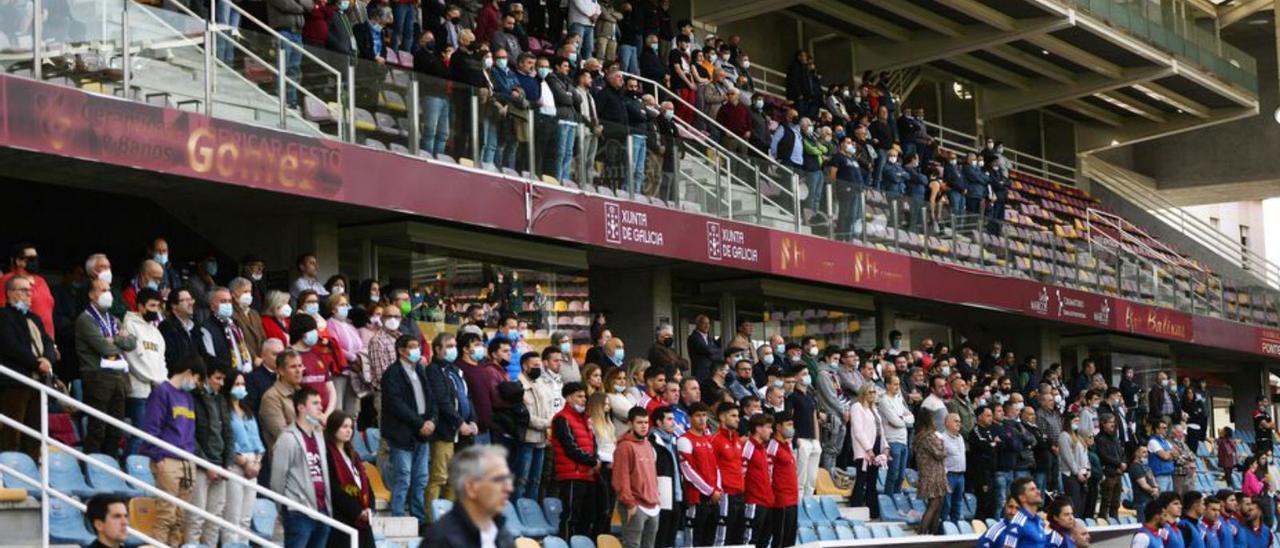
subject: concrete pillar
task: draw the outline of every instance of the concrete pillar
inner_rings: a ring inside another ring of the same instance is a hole
[[[877,301],[874,316],[877,337],[876,346],[882,345],[887,346],[890,332],[896,329],[896,310],[893,306]]]
[[[727,291],[720,293],[719,304],[719,308],[721,328],[721,340],[725,341],[725,347],[728,341],[732,340],[736,332],[736,298],[733,293]]]
[[[1051,329],[1042,328],[1036,330],[1038,349],[1036,353],[1040,358],[1041,370],[1045,369],[1049,364],[1056,363],[1062,363],[1062,357],[1060,337],[1059,333]],[[1069,364],[1062,364],[1065,370],[1069,370]]]
[[[309,234],[310,250],[315,253],[318,263],[318,278],[322,281],[333,275],[339,273],[339,243],[337,222],[326,219],[311,218]]]
[[[655,325],[660,321],[672,321],[671,281],[669,268],[627,268],[623,269],[591,269],[589,286],[592,311],[606,313],[610,330],[615,337],[621,337],[626,344],[628,356],[644,355],[653,342]]]
[[[1231,376],[1232,397],[1234,401],[1231,415],[1237,429],[1243,429],[1252,431],[1253,425],[1252,416],[1257,407],[1256,402],[1258,397],[1267,393],[1266,389],[1268,376],[1268,370],[1265,366],[1247,365],[1241,374]]]

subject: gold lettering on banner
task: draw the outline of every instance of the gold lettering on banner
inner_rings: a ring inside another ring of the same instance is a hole
[[[1260,349],[1262,353],[1273,356],[1280,356],[1280,331],[1264,329],[1259,332],[1259,339]]]
[[[856,252],[854,256],[854,283],[860,283],[866,280],[877,280],[881,278],[882,274],[878,262],[873,258],[862,252]]]
[[[805,253],[798,241],[788,238],[784,238],[781,243],[781,256],[782,260],[781,265],[781,270],[785,271],[792,268],[801,268],[805,260]]]
[[[188,167],[200,174],[215,174],[224,178],[237,178],[253,183],[276,185],[289,189],[312,191],[316,189],[317,176],[325,163],[336,165],[333,151],[326,151],[322,148],[293,143],[286,143],[279,140],[241,132],[200,127],[191,131],[187,138],[186,159]]]
[[[1158,335],[1184,339],[1187,338],[1186,328],[1185,324],[1175,321],[1166,313],[1159,312],[1154,310],[1149,310],[1146,319],[1146,328],[1149,333]]]

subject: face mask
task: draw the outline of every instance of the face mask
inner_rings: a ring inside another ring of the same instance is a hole
[[[145,311],[142,315],[145,320],[151,323],[158,323],[161,319],[159,312],[150,311]]]
[[[578,413],[584,413],[586,409],[584,405],[574,404],[573,403],[572,408]]]
[[[650,44],[649,45],[650,49],[656,52],[659,48],[659,44],[657,43],[652,43]]]
[[[321,426],[321,420],[317,417],[308,414],[305,418],[306,421],[314,427],[318,427]]]
[[[24,301],[14,301],[12,306],[20,312],[20,313],[25,314],[30,310],[30,304]]]
[[[565,357],[569,357],[572,352],[572,343],[567,341],[561,343],[559,347],[560,351]]]
[[[621,364],[625,357],[625,350],[621,348],[614,350],[612,358],[615,363]]]
[[[855,147],[851,144],[844,147],[844,150],[846,154],[851,156],[854,155],[855,151]]]
[[[389,318],[383,321],[383,325],[387,330],[391,331],[395,331],[399,328],[401,323],[401,319],[397,317]]]
[[[497,66],[501,69],[505,70],[508,65],[508,58],[497,58],[495,62]]]
[[[812,384],[811,376],[807,375],[803,375],[800,379],[800,384],[807,387]]]
[[[113,276],[111,270],[106,270],[98,273],[98,279],[102,280],[108,284],[112,284]]]
[[[895,156],[890,156],[889,158],[888,156],[888,162],[896,164],[898,160],[899,159]]]
[[[217,316],[222,319],[227,319],[231,317],[233,313],[233,308],[231,303],[219,303],[217,310]]]
[[[216,261],[207,261],[205,264],[206,272],[211,276],[216,276],[218,271],[218,265]]]
[[[486,57],[483,62],[484,68],[488,69],[492,67],[494,65],[494,61],[492,58]]]
[[[784,439],[792,439],[795,437],[796,431],[794,427],[784,427],[782,432]]]
[[[252,281],[259,281],[261,280],[263,275],[260,273],[252,273],[250,277]]]
[[[278,309],[277,313],[277,317],[282,319],[289,318],[292,314],[292,309],[290,305],[284,304]]]
[[[188,379],[188,380],[184,381],[181,386],[181,390],[188,393],[193,391],[196,387],[196,383],[192,380]]]
[[[1021,411],[1025,406],[1025,404],[1021,403],[1015,403],[1012,408],[1015,412],[1016,413],[1020,413]]]
[[[168,254],[166,253],[160,254],[162,253],[158,253],[153,255],[153,259],[162,266],[167,265],[168,261]]]
[[[774,354],[765,354],[762,358],[762,363],[767,366],[774,363]]]
[[[99,309],[105,311],[111,308],[114,303],[114,297],[110,291],[105,291],[100,293],[96,300],[96,304]]]
[[[1079,431],[1080,427],[1080,423],[1074,421],[1071,425],[1071,429],[1074,431]]]
[[[537,70],[537,74],[539,78],[545,79],[551,72],[550,68],[544,67],[539,67]]]
[[[808,353],[811,356],[817,356],[819,353],[819,349],[815,346],[809,348]]]
[[[576,64],[578,59],[578,54],[576,53],[570,53],[567,57],[570,63],[572,64]]]
[[[308,346],[313,346],[317,343],[319,338],[318,331],[314,330],[310,330],[304,335],[303,339],[303,343]]]
[[[671,120],[674,116],[674,111],[664,110],[663,114],[664,116],[667,120]]]
[[[340,9],[341,11],[345,11],[349,8],[350,4],[349,0],[343,0],[339,3]]]
[[[771,387],[776,388],[783,388],[784,384],[785,383],[781,380],[776,380],[771,383]]]
[[[410,363],[414,364],[418,363],[421,359],[422,353],[420,348],[417,348],[409,350],[407,358]]]
[[[778,355],[782,355],[785,354],[785,345],[781,344],[777,345],[776,345],[774,349],[774,353]]]
[[[241,306],[246,308],[250,306],[253,302],[253,298],[252,293],[247,292],[242,294],[238,298],[238,302]]]
[[[471,356],[475,362],[479,362],[483,361],[487,355],[486,349],[482,346],[478,346],[473,348],[471,352]]]
[[[400,307],[402,314],[407,315],[411,312],[411,305],[408,301],[400,304]]]
[[[532,368],[527,373],[528,378],[532,381],[535,381],[539,379],[542,373],[542,368]]]
[[[345,292],[345,286],[338,285],[331,287],[331,294],[336,295],[343,295]]]
[[[984,161],[979,160],[978,162],[977,160],[977,165],[979,168],[984,167]]]
[[[458,24],[460,22],[461,18],[460,16],[450,17],[450,22],[454,24]]]
[[[159,289],[159,285],[157,282],[153,281],[148,281],[145,285],[146,288],[154,290],[158,290]]]
[[[313,316],[319,314],[319,307],[318,303],[306,303],[304,306],[303,311],[308,314]]]
[[[233,399],[238,401],[244,399],[247,395],[247,388],[244,386],[235,386],[230,390],[230,394]]]
[[[336,309],[335,316],[340,319],[346,319],[351,308],[349,305],[343,305],[345,306],[340,306]]]
[[[946,377],[950,375],[951,370],[949,366],[943,366],[941,370],[942,376]]]

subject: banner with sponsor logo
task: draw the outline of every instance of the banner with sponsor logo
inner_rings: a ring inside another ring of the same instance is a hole
[[[1024,311],[1028,314],[1065,322],[1107,328],[1112,326],[1113,306],[1111,298],[1056,286],[1039,286],[1033,297],[1025,303]]]
[[[1194,332],[1194,324],[1193,317],[1187,313],[1170,309],[1155,307],[1123,300],[1117,300],[1114,329],[1123,332],[1188,342],[1193,340]]]
[[[1257,346],[1256,351],[1265,355],[1276,358],[1280,358],[1280,329],[1257,328]]]
[[[824,282],[850,287],[907,295],[911,294],[912,282],[912,261],[910,257],[821,238],[773,230],[771,237],[772,265],[770,271],[779,275]]]

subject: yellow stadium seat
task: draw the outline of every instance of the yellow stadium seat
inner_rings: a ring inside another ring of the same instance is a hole
[[[1107,526],[1111,524],[1104,518],[1100,517],[1096,519],[1098,525],[1101,526]]]
[[[377,466],[369,462],[363,462],[365,470],[370,482],[370,487],[375,499],[389,505],[391,494],[384,481]]]
[[[25,501],[28,495],[25,489],[19,488],[8,488],[0,487],[0,502],[21,502]]]
[[[555,186],[559,186],[559,181],[554,177],[550,175],[544,174],[541,178],[541,182],[546,184]]]
[[[540,548],[539,543],[535,540],[531,538],[525,537],[522,537],[515,539],[515,548]]]
[[[459,158],[458,161],[459,165],[470,168],[476,166],[473,160],[469,158]]]
[[[806,333],[806,325],[802,323],[798,323],[792,326],[790,337],[794,339],[804,337]]]
[[[976,534],[981,535],[985,533],[988,529],[986,525],[982,520],[974,519],[971,523],[973,529]]]
[[[150,497],[135,497],[129,501],[128,506],[129,516],[129,525],[141,533],[151,536],[155,524],[157,499]]]
[[[817,479],[815,487],[815,493],[820,496],[831,495],[835,495],[843,497],[847,497],[851,496],[852,489],[840,489],[834,483],[829,472],[823,468],[819,468],[817,475]]]
[[[622,545],[619,539],[613,535],[609,534],[602,534],[597,537],[597,542],[596,544],[597,548],[622,548]]]

